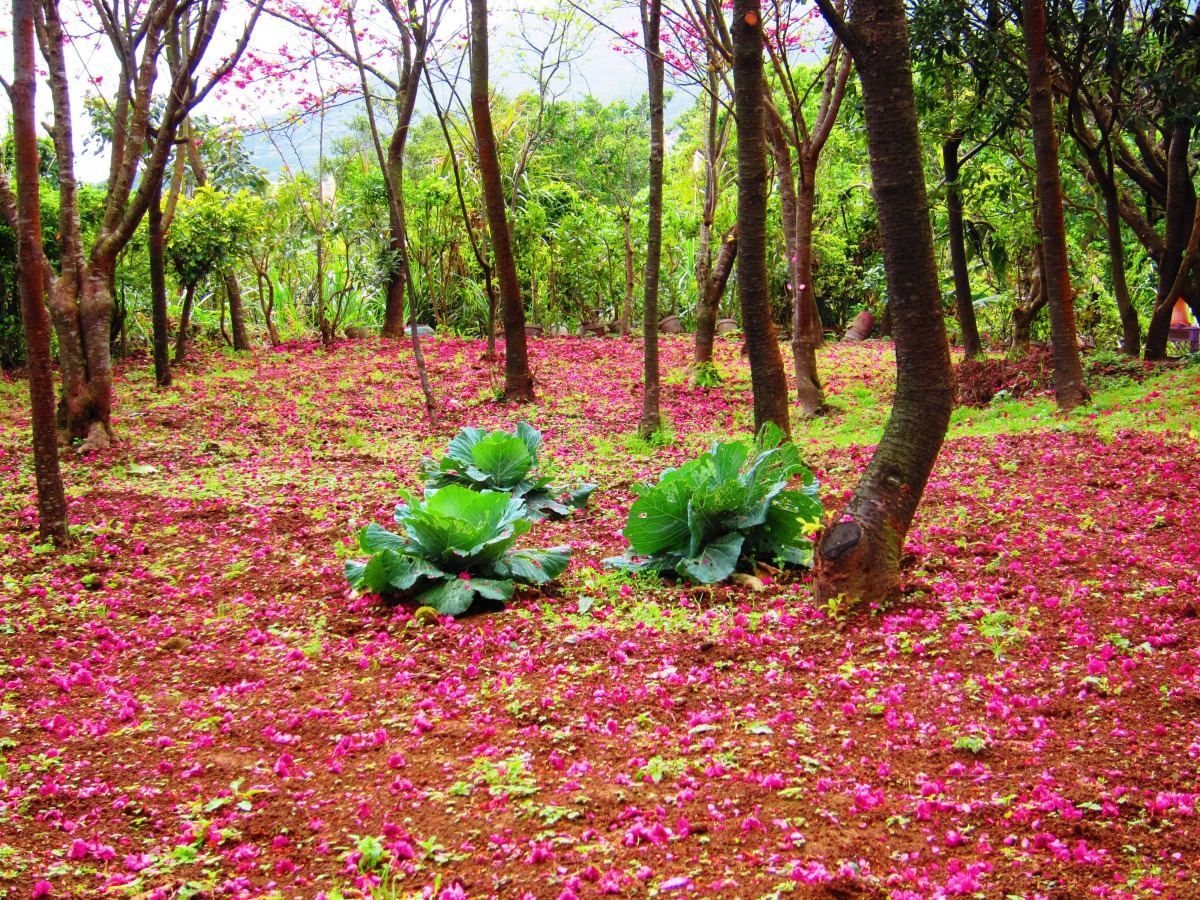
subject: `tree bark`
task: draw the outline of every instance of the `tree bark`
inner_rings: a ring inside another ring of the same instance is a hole
[[[246,329],[244,308],[241,290],[235,274],[231,269],[227,269],[222,276],[228,298],[233,350],[245,352],[251,349]]]
[[[1084,381],[1077,340],[1068,257],[1057,139],[1055,131],[1052,90],[1046,51],[1046,14],[1043,0],[1022,0],[1024,38],[1026,47],[1032,144],[1034,148],[1044,261],[1043,285],[1050,313],[1056,400],[1060,410],[1068,411],[1086,402],[1089,397]]]
[[[648,204],[648,230],[644,287],[643,331],[644,343],[644,387],[642,412],[638,430],[642,438],[648,438],[661,428],[659,351],[658,340],[658,301],[662,237],[664,142],[664,61],[660,49],[661,0],[641,0],[641,13],[647,65],[650,115],[650,146]]]
[[[13,0],[14,79],[10,92],[13,122],[17,184],[16,204],[18,251],[17,265],[30,388],[32,440],[40,538],[64,546],[69,543],[66,500],[60,471],[55,420],[55,393],[51,357],[51,327],[45,304],[46,262],[41,245],[40,184],[35,106],[34,0]]]
[[[627,336],[630,332],[633,310],[633,297],[635,286],[635,260],[631,228],[631,212],[627,210],[623,216],[623,225],[625,264],[625,289],[622,313],[619,322],[619,332],[622,337]]]
[[[187,348],[188,332],[190,328],[190,318],[194,300],[195,290],[195,285],[190,285],[185,288],[185,297],[176,338],[174,354],[174,364],[178,365],[185,361],[187,356]]]
[[[1110,260],[1114,297],[1122,325],[1122,351],[1133,358],[1140,354],[1140,324],[1137,311],[1132,302],[1126,277],[1125,253],[1121,227],[1121,216],[1117,190],[1110,167],[1108,178],[1100,181],[1105,207],[1105,221]]]
[[[815,204],[816,159],[802,154],[799,159],[801,174],[798,188],[789,144],[785,135],[782,117],[772,105],[766,105],[766,132],[775,160],[792,300],[792,336],[791,345],[797,389],[797,398],[803,417],[810,418],[819,414],[825,405],[816,360],[816,350],[819,344],[820,323],[814,312],[815,308],[811,284],[812,266],[812,239]]]
[[[815,553],[816,596],[821,600],[844,598],[851,601],[882,602],[898,593],[902,545],[943,442],[953,408],[955,384],[946,334],[923,168],[913,87],[904,0],[855,0],[851,24],[844,23],[827,0],[819,0],[820,9],[852,54],[861,82],[871,172],[877,209],[896,350],[897,374],[895,399],[885,431],[847,507],[820,540]]]
[[[734,0],[732,29],[735,114],[738,128],[738,192],[737,213],[739,253],[738,288],[752,383],[755,432],[760,431],[767,422],[775,423],[790,439],[789,398],[782,357],[771,314],[766,254],[767,235],[766,222],[768,177],[765,129],[762,14],[759,0]]]
[[[694,374],[701,367],[712,363],[715,338],[715,325],[721,300],[724,295],[737,257],[738,233],[735,224],[723,238],[716,262],[704,281],[705,291],[697,308],[697,331],[693,362]]]
[[[506,342],[504,396],[507,401],[531,402],[534,392],[533,381],[529,370],[524,311],[506,211],[497,150],[491,116],[488,83],[488,35],[487,0],[471,0],[471,45],[470,49],[471,103],[483,191],[500,294]]]
[[[171,385],[168,309],[165,274],[163,214],[160,189],[154,193],[148,211],[148,240],[151,293],[154,368],[156,384],[162,388]]]
[[[1172,130],[1167,159],[1167,191],[1162,255],[1159,259],[1155,308],[1148,327],[1144,352],[1145,360],[1165,359],[1173,302],[1167,303],[1181,265],[1191,230],[1196,203],[1196,195],[1192,184],[1188,158],[1191,130],[1187,122],[1178,122]]]
[[[948,138],[943,142],[942,153],[947,195],[946,199],[949,245],[955,288],[956,308],[965,357],[969,359],[982,355],[982,347],[976,320],[965,248],[963,203],[959,177],[960,171],[959,154],[962,138],[956,135]]]

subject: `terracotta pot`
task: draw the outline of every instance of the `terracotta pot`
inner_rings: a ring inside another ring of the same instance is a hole
[[[683,333],[683,327],[678,315],[669,315],[660,321],[659,326],[659,332],[666,334],[678,334]]]
[[[870,336],[874,328],[875,321],[872,313],[868,311],[860,312],[850,327],[845,334],[844,340],[857,342],[867,340]]]
[[[560,337],[569,336],[571,332],[567,326],[560,324],[555,324],[550,327],[549,333],[551,336]]]
[[[527,337],[532,338],[540,338],[543,333],[543,326],[536,324],[526,324],[525,329]]]
[[[725,334],[737,331],[740,327],[736,320],[728,318],[718,319],[715,325],[715,332],[718,334]]]

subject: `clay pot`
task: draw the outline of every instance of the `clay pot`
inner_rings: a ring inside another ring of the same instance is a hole
[[[666,334],[678,334],[683,333],[683,327],[678,315],[669,315],[660,321],[659,326],[659,332]]]
[[[867,340],[870,336],[874,328],[875,319],[872,313],[868,311],[860,312],[844,336],[844,340],[857,342]]]
[[[543,326],[536,324],[526,324],[525,329],[527,337],[532,338],[540,338],[543,333]]]
[[[549,332],[550,335],[556,337],[564,337],[570,335],[570,329],[566,326],[561,324],[551,325]]]
[[[739,330],[739,326],[736,320],[728,318],[718,319],[715,325],[715,333],[720,334],[726,334]]]

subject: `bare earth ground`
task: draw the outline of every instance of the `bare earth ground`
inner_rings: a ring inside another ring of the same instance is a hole
[[[685,387],[686,340],[664,342],[669,443],[653,448],[630,438],[640,403],[638,342],[555,338],[532,343],[540,401],[524,410],[493,402],[497,375],[480,363],[480,343],[441,337],[427,348],[448,425],[432,435],[422,420],[410,352],[369,342],[324,350],[304,345],[242,361],[201,352],[170,392],[154,392],[145,360],[132,361],[118,384],[120,446],[100,458],[65,457],[79,544],[64,557],[36,544],[23,382],[0,383],[0,897],[325,897],[552,898],[696,896],[760,898],[1200,898],[1200,460],[1200,368],[1192,365],[1098,391],[1096,408],[1059,420],[1044,396],[959,412],[913,532],[905,601],[884,610],[815,609],[800,573],[780,577],[759,594],[743,588],[704,589],[607,573],[598,560],[624,549],[620,532],[634,483],[749,425],[748,378],[732,344],[722,348],[725,388]],[[525,418],[541,429],[561,477],[601,483],[589,509],[575,519],[534,528],[531,544],[571,543],[576,558],[548,594],[522,593],[508,611],[430,627],[348,590],[340,571],[355,526],[389,520],[397,487],[418,485],[417,461],[462,425],[512,424]],[[829,348],[821,357],[835,414],[796,433],[822,483],[826,508],[836,508],[868,459],[893,388],[889,345]]]

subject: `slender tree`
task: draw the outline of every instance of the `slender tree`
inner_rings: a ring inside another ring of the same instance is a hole
[[[841,516],[820,538],[815,555],[816,594],[819,599],[844,597],[853,601],[882,601],[898,592],[903,542],[943,442],[953,406],[955,386],[943,316],[915,105],[904,0],[853,0],[848,24],[827,0],[817,0],[823,14],[852,56],[861,81],[868,151],[882,243],[897,362],[896,391],[890,418],[870,463]]]
[[[658,329],[658,301],[662,239],[664,140],[664,61],[660,49],[661,0],[641,0],[640,6],[647,68],[650,115],[650,149],[647,245],[644,284],[643,334],[644,338],[644,391],[639,433],[645,439],[661,428]]]
[[[48,274],[43,268],[46,264],[41,246],[40,184],[35,107],[34,0],[13,0],[14,79],[9,91],[12,106],[17,184],[16,208],[4,210],[17,222],[19,287],[29,375],[34,463],[40,536],[64,546],[69,541],[65,495],[60,471],[55,423],[55,401],[51,358],[50,323],[45,304],[44,287]],[[6,192],[3,198],[6,205],[13,199]]]
[[[972,358],[982,355],[982,346],[976,320],[965,246],[963,200],[960,182],[960,149],[963,135],[955,133],[946,137],[942,145],[943,170],[946,182],[946,197],[948,237],[955,291],[956,307],[965,357]]]
[[[505,336],[505,400],[523,402],[533,400],[533,381],[529,370],[525,318],[506,208],[497,148],[491,116],[488,80],[488,29],[487,0],[470,0],[470,49],[471,105],[484,198],[501,298]]]
[[[817,174],[820,157],[838,117],[851,67],[851,59],[836,37],[831,43],[816,80],[805,91],[791,65],[792,41],[796,28],[804,25],[790,0],[773,0],[771,7],[773,29],[767,47],[778,89],[784,100],[784,113],[772,101],[767,103],[767,135],[775,159],[792,296],[792,337],[791,344],[799,407],[805,417],[817,416],[825,404],[815,354],[824,337],[813,285],[813,243]],[[820,87],[818,107],[810,122],[805,108],[807,97],[818,83]]]
[[[1042,273],[1051,322],[1056,400],[1060,410],[1067,411],[1087,402],[1088,394],[1084,381],[1077,339],[1067,249],[1065,217],[1054,118],[1052,87],[1046,52],[1046,14],[1043,0],[1022,0],[1022,22],[1026,48],[1029,86],[1031,133],[1036,163],[1038,204],[1041,219],[1042,255],[1045,264]]]
[[[738,288],[752,381],[755,431],[771,421],[790,437],[788,387],[778,340],[771,314],[766,252],[767,240],[766,218],[768,178],[764,102],[763,24],[760,0],[734,0],[732,38],[735,112],[738,130]]]
[[[170,362],[168,311],[165,271],[165,231],[161,187],[152,194],[148,210],[148,246],[151,295],[154,367],[156,384],[161,387],[168,387],[172,381]]]

